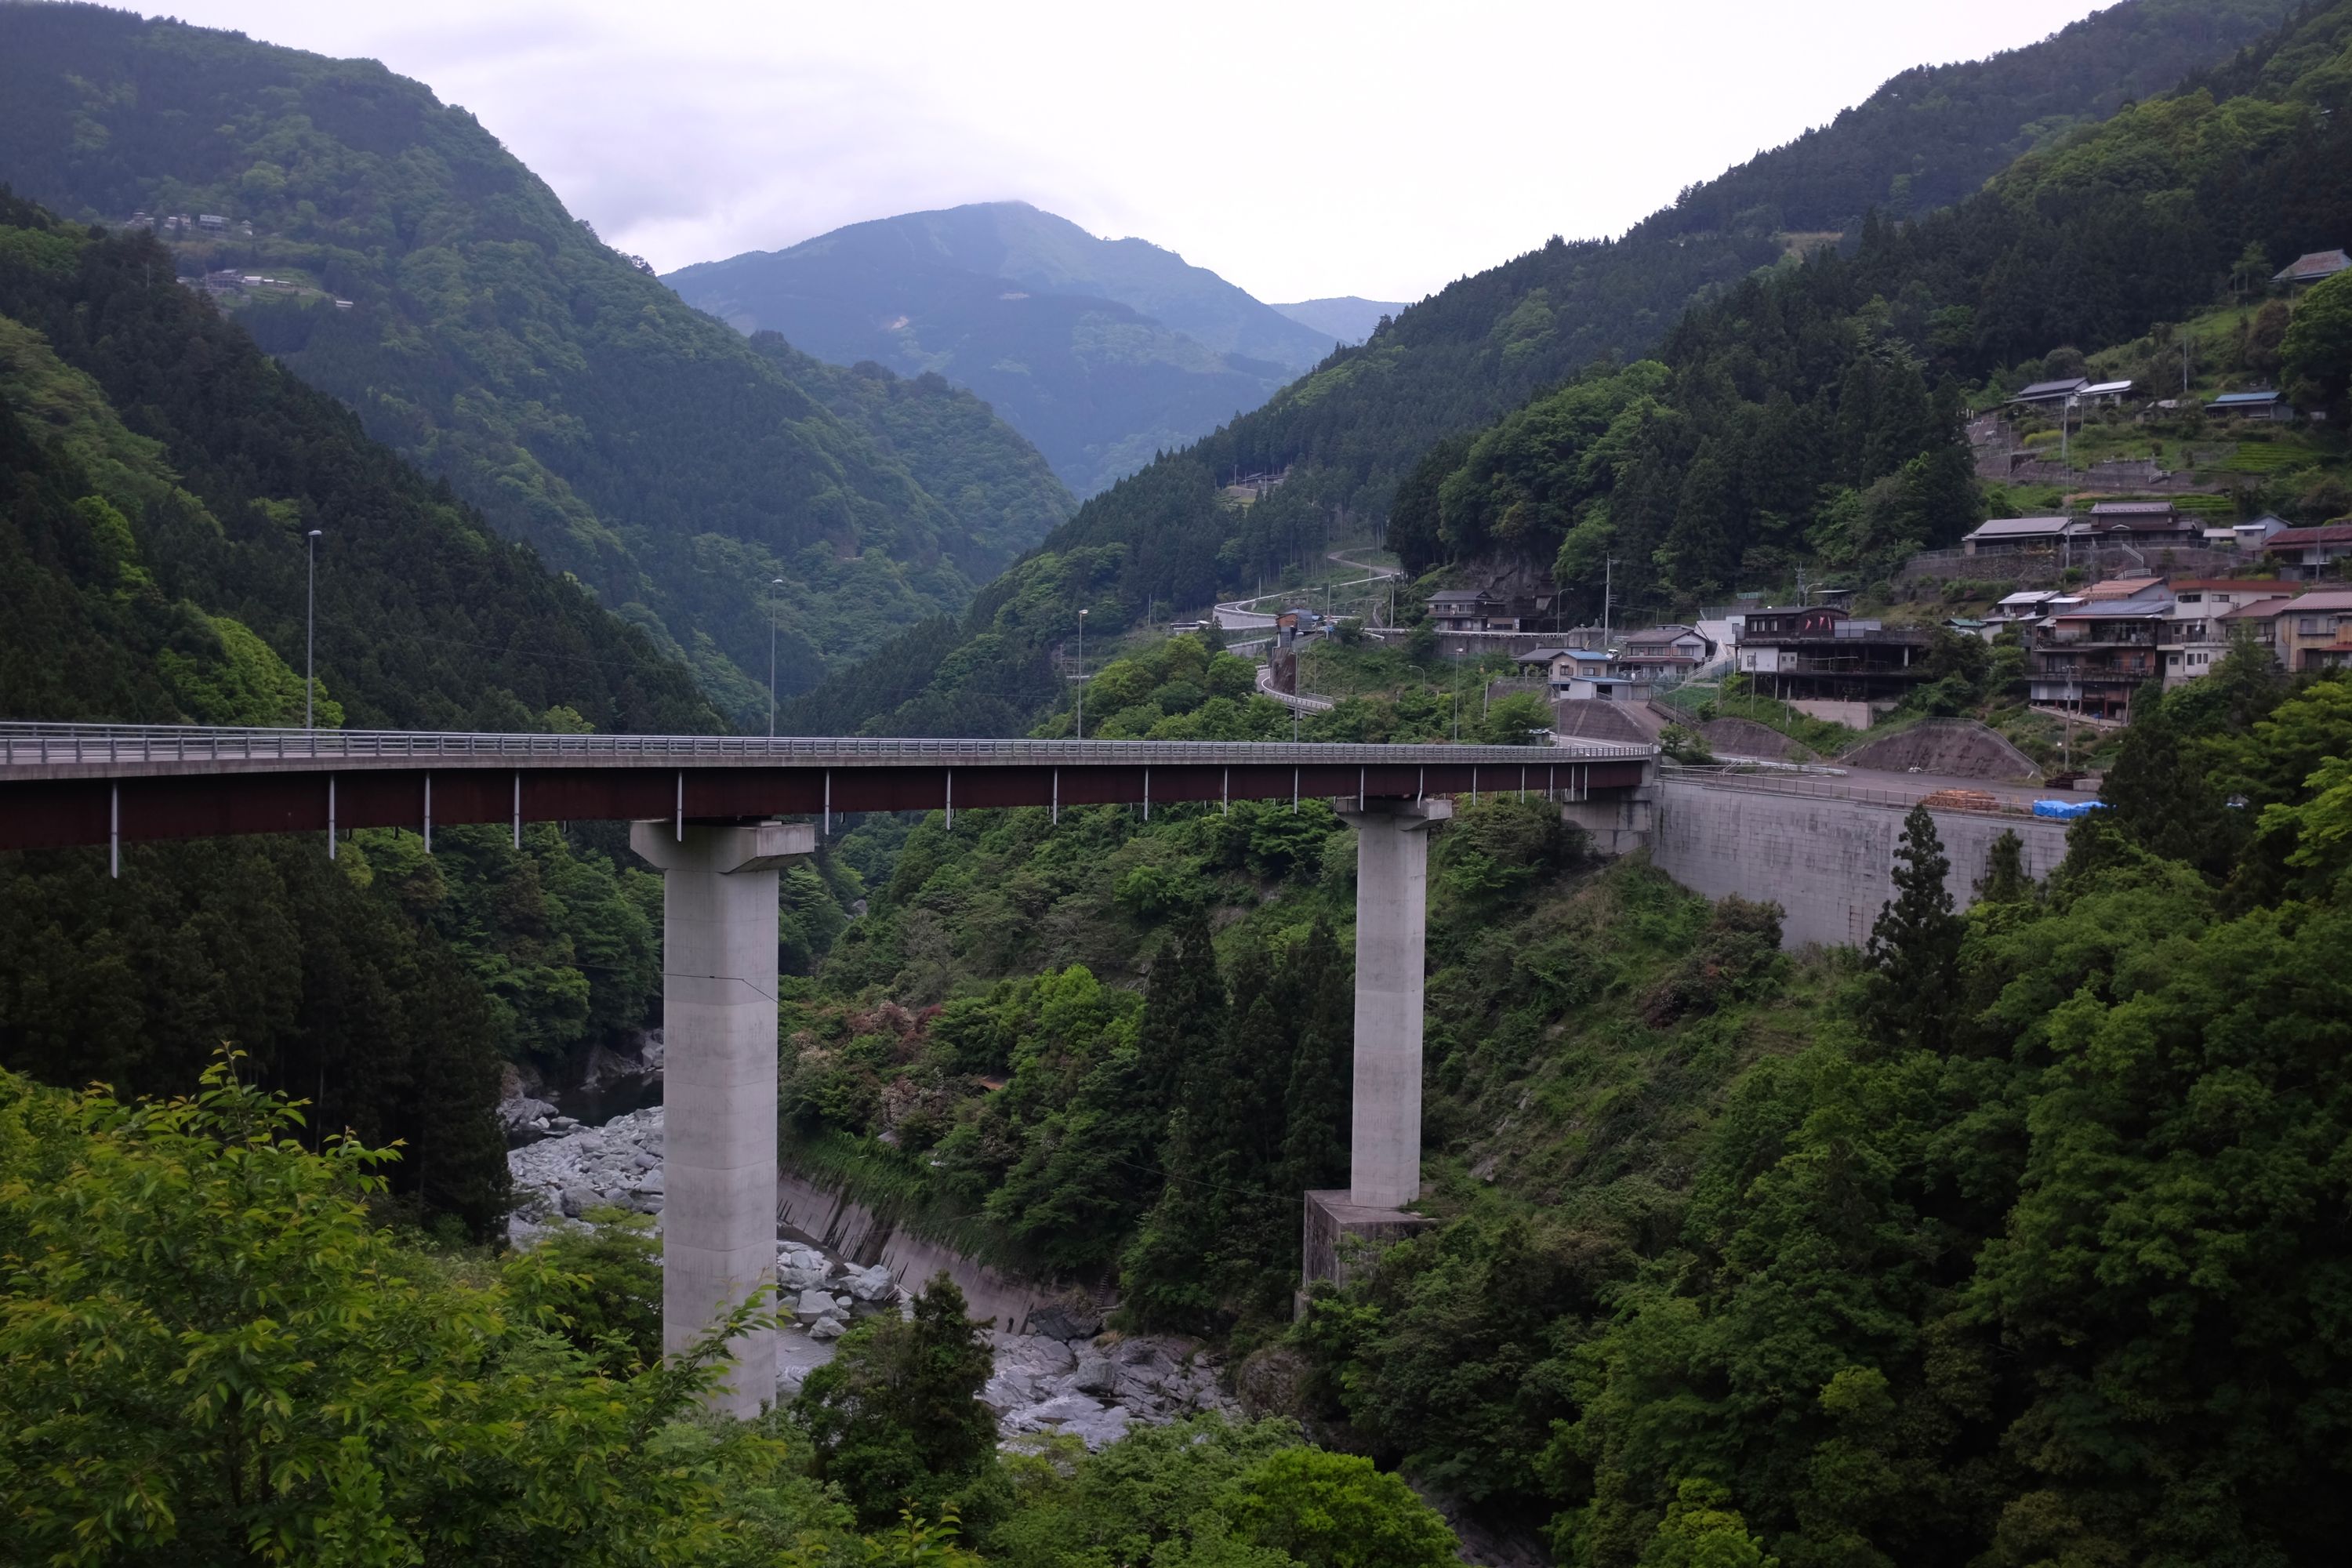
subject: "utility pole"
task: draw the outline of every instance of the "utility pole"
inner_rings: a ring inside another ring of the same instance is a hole
[[[305,730],[314,729],[315,659],[315,557],[316,542],[321,536],[321,530],[311,529],[306,534],[306,628]]]
[[[1607,651],[1607,646],[1611,639],[1611,624],[1613,593],[1613,558],[1604,558],[1603,647],[1602,651]]]
[[[1454,653],[1455,670],[1454,688],[1454,710],[1453,739],[1457,744],[1460,741],[1460,724],[1462,702],[1460,689],[1461,649],[1458,645]]]
[[[783,584],[783,580],[780,577],[772,580],[769,599],[771,627],[771,664],[769,686],[770,701],[768,718],[768,737],[774,739],[777,705],[776,689],[777,647],[776,590]]]
[[[1083,741],[1083,698],[1086,681],[1084,649],[1084,632],[1087,611],[1082,607],[1078,612],[1078,664],[1076,716],[1076,739]]]

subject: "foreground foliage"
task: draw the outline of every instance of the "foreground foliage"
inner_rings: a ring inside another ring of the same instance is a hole
[[[1300,1447],[1296,1426],[1229,1427],[1215,1420],[1148,1430],[1094,1457],[1061,1445],[1001,1468],[992,1417],[973,1397],[990,1361],[952,1284],[934,1280],[907,1320],[875,1318],[843,1340],[839,1360],[811,1376],[796,1413],[742,1424],[701,1414],[727,1340],[753,1320],[750,1303],[683,1357],[659,1361],[656,1261],[633,1219],[611,1214],[490,1270],[466,1254],[417,1252],[372,1225],[367,1208],[395,1153],[341,1138],[307,1149],[298,1108],[241,1081],[231,1053],[185,1099],[126,1102],[100,1089],[72,1095],[0,1075],[0,1561],[49,1565],[282,1563],[681,1565],[713,1568],[971,1563],[1089,1564],[1150,1557],[1268,1568],[1434,1568],[1453,1559],[1452,1532],[1400,1482],[1360,1458]]]
[[[784,1442],[762,1431],[698,1418],[724,1331],[677,1363],[610,1373],[561,1335],[567,1323],[551,1309],[396,1244],[367,1217],[391,1153],[344,1138],[309,1151],[293,1107],[236,1080],[232,1057],[191,1098],[126,1104],[101,1089],[69,1096],[0,1078],[0,1512],[13,1561],[62,1563],[425,1561],[753,1563],[840,1532],[841,1514],[796,1472]]]
[[[1538,1204],[1492,1205],[1391,1254],[1372,1279],[1318,1303],[1302,1334],[1328,1406],[1376,1451],[1477,1498],[1501,1518],[1549,1519],[1562,1558],[1587,1564],[1780,1561],[1790,1563],[2320,1563],[2340,1552],[2352,1440],[2352,990],[2331,958],[2351,936],[2351,686],[2332,679],[2299,690],[2192,689],[2157,700],[2116,770],[2116,809],[2087,819],[2047,889],[1996,854],[1973,910],[1953,916],[1931,818],[1913,814],[1888,909],[1836,1016],[1792,1050],[1764,1056],[1735,1079],[1679,1183],[1656,1167]]]

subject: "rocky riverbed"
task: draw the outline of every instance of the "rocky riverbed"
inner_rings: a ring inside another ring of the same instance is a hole
[[[1098,1312],[1073,1306],[1032,1313],[1026,1333],[990,1332],[995,1368],[979,1397],[996,1412],[1008,1444],[1036,1435],[1073,1435],[1095,1448],[1116,1439],[1132,1424],[1165,1422],[1204,1411],[1237,1412],[1238,1406],[1220,1387],[1220,1363],[1196,1342],[1174,1337],[1106,1333]],[[509,1222],[509,1241],[519,1248],[596,1207],[612,1206],[654,1215],[657,1230],[663,1203],[662,1109],[656,1105],[593,1127],[547,1115],[542,1139],[509,1152],[517,1205]],[[832,1358],[834,1342],[862,1316],[905,1309],[906,1290],[887,1268],[831,1256],[806,1237],[778,1227],[778,1299],[786,1327],[778,1336],[779,1396],[789,1398],[810,1372]]]

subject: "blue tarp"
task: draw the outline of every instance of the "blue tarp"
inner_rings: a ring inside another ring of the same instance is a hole
[[[2097,801],[2079,802],[2044,799],[2035,801],[2032,809],[2037,817],[2072,820],[2084,816],[2095,811],[2105,808],[2105,803]]]

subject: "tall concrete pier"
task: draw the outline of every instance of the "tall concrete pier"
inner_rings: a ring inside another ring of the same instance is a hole
[[[1430,829],[1453,816],[1449,800],[1399,798],[1365,800],[1339,813],[1358,832],[1357,934],[1349,1188],[1305,1194],[1302,1282],[1345,1282],[1354,1258],[1409,1235],[1427,1222],[1402,1208],[1419,1197],[1428,845]]]
[[[1358,830],[1357,936],[1349,1204],[1363,1208],[1398,1208],[1419,1196],[1428,830],[1453,815],[1449,800],[1374,800],[1341,816]]]
[[[814,828],[808,824],[730,826],[640,821],[632,826],[631,847],[664,874],[664,1348],[672,1354],[686,1348],[746,1297],[775,1284],[777,1178],[776,1089],[779,868],[814,850]],[[764,1330],[736,1342],[736,1360],[713,1404],[747,1419],[775,1397],[773,1331]]]

